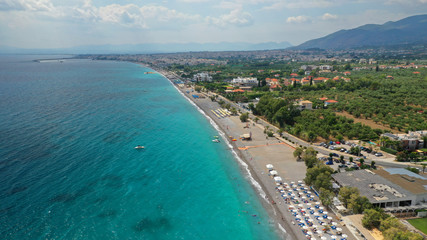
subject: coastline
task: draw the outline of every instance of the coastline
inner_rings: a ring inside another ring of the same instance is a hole
[[[187,93],[175,84],[170,73],[150,66],[149,68],[153,69],[160,74],[170,82],[176,90],[192,104],[196,107],[196,109],[208,119],[213,127],[218,131],[222,138],[223,142],[226,142],[235,158],[238,162],[254,189],[258,194],[260,201],[270,217],[270,221],[275,225],[276,231],[281,239],[292,240],[300,239],[305,235],[297,234],[302,232],[294,226],[291,225],[291,215],[284,204],[275,204],[274,199],[278,198],[275,193],[275,186],[271,178],[254,166],[250,159],[255,157],[241,149],[240,150],[235,141],[230,141],[228,137],[236,134],[225,127],[223,122],[214,115],[206,105],[207,100],[211,105],[215,104],[219,106],[217,102],[213,102],[209,99],[205,99],[205,104],[202,104],[198,99],[197,101],[191,98],[191,94]]]

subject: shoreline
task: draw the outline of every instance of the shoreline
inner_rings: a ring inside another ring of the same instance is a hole
[[[290,222],[285,220],[290,218],[290,214],[286,215],[282,213],[284,209],[279,209],[279,205],[285,207],[285,205],[280,205],[271,203],[278,197],[272,194],[271,194],[265,180],[265,176],[262,172],[256,171],[254,166],[249,160],[250,154],[239,149],[235,142],[229,140],[226,136],[230,136],[233,134],[223,127],[221,122],[213,116],[214,115],[197,101],[191,99],[191,95],[186,93],[185,91],[176,85],[170,77],[171,73],[163,70],[157,69],[155,67],[149,66],[149,67],[139,63],[141,65],[154,70],[168,80],[176,90],[192,104],[201,114],[205,116],[210,123],[219,133],[230,148],[232,154],[239,164],[250,182],[251,185],[258,194],[259,199],[262,205],[267,212],[270,219],[273,223],[279,236],[283,239],[290,240],[295,240],[299,239],[296,234],[294,226],[292,226]],[[218,104],[217,102],[213,102],[211,103]]]

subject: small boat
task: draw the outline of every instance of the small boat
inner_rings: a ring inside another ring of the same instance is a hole
[[[138,145],[134,148],[137,149],[144,149],[146,147],[139,145]]]
[[[215,139],[216,137],[216,139],[220,137],[218,136],[214,136]]]
[[[221,141],[219,139],[215,139],[211,141],[214,142],[219,143]]]

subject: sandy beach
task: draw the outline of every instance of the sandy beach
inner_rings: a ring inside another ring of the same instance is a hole
[[[299,221],[310,224],[316,216],[308,216],[299,220],[297,214],[303,214],[305,217],[305,212],[296,212],[308,207],[307,212],[311,211],[311,204],[307,200],[308,205],[297,204],[289,203],[285,203],[285,195],[291,197],[291,191],[306,187],[304,192],[310,192],[302,181],[305,177],[306,169],[304,162],[297,162],[293,156],[294,147],[292,143],[288,142],[281,138],[277,137],[267,137],[264,131],[264,126],[251,120],[247,123],[241,122],[239,116],[224,115],[219,115],[221,112],[219,104],[208,97],[206,93],[198,93],[201,97],[195,99],[192,95],[196,93],[190,88],[174,85],[176,88],[217,124],[221,131],[225,133],[225,139],[221,139],[221,144],[225,144],[224,141],[231,145],[236,153],[243,162],[241,166],[243,174],[248,171],[257,183],[252,183],[256,189],[260,194],[261,201],[271,217],[271,221],[275,224],[283,239],[309,239],[310,236],[314,239],[334,239],[333,232],[327,234],[319,235],[309,232],[311,235],[307,235],[308,228],[300,224]],[[276,183],[266,166],[272,164],[274,169],[287,185],[280,185]],[[348,229],[339,222],[336,225],[341,228],[343,236],[349,235],[346,239],[354,239]],[[158,71],[172,82],[175,77],[172,73]],[[243,140],[239,138],[244,134],[251,134],[252,140]],[[313,211],[314,209],[314,202],[318,203],[318,199],[313,193],[310,198],[313,202]],[[336,221],[336,217],[333,213],[329,213],[328,217]],[[320,205],[316,205],[317,208],[324,208]],[[296,184],[291,185],[292,181]],[[315,219],[315,225],[318,219]],[[295,209],[291,210],[294,205]],[[338,235],[338,239],[342,239]],[[299,192],[296,193],[300,196]]]

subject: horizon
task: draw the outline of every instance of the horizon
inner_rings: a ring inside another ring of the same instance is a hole
[[[305,0],[253,0],[249,1],[237,0],[224,1],[200,0],[166,0],[161,2],[151,1],[110,0],[106,3],[100,0],[71,0],[64,3],[59,0],[20,0],[15,2],[7,1],[0,4],[0,36],[4,47],[28,49],[48,49],[71,48],[86,46],[157,44],[186,44],[191,43],[200,44],[237,43],[244,42],[254,44],[273,42],[277,43],[288,42],[294,46],[309,40],[319,38],[339,30],[355,28],[367,24],[382,24],[389,21],[396,21],[409,16],[423,14],[420,10],[427,5],[427,0],[417,0],[405,1],[395,0],[381,1],[375,0],[376,5],[369,1]]]

